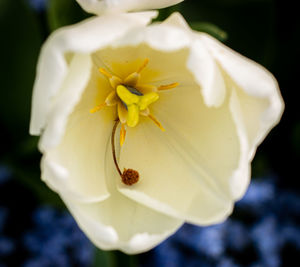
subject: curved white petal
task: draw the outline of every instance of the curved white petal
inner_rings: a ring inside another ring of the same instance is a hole
[[[179,28],[185,31],[190,37],[193,41],[191,47],[191,54],[188,61],[187,65],[191,72],[193,73],[196,80],[202,87],[202,93],[204,97],[204,100],[207,106],[213,106],[217,107],[221,105],[225,99],[226,89],[225,83],[221,73],[217,64],[213,57],[209,54],[207,49],[194,33],[189,27],[189,26],[180,13],[174,12],[168,19],[163,22],[164,25],[168,25]]]
[[[146,28],[138,28],[133,30],[128,34],[116,42],[112,47],[133,46],[137,46],[142,43],[146,43],[150,47],[159,51],[170,52],[185,48],[189,50],[189,55],[187,63],[187,67],[193,75],[195,80],[201,87],[202,92],[206,105],[218,107],[223,103],[225,97],[226,91],[224,80],[219,68],[214,59],[200,40],[198,40],[191,30],[186,28],[184,24],[184,20],[179,13],[175,13],[167,20],[160,24],[150,26]]]
[[[198,38],[203,42],[223,71],[227,86],[232,92],[231,107],[232,115],[235,120],[237,130],[239,134],[242,149],[241,152],[242,157],[239,168],[233,173],[232,180],[233,195],[237,199],[241,197],[246,190],[249,183],[249,177],[246,181],[243,177],[250,176],[250,163],[258,146],[266,136],[271,129],[280,121],[284,106],[282,98],[279,91],[278,85],[272,74],[268,72],[265,68],[235,52],[220,43],[220,42],[205,34],[200,34]]]
[[[119,182],[119,190],[127,196],[159,211],[176,217],[185,219],[190,222],[204,225],[222,221],[229,215],[232,209],[233,200],[231,196],[230,178],[232,173],[238,166],[240,155],[240,145],[234,121],[229,108],[229,97],[220,108],[207,107],[204,102],[200,91],[197,85],[182,84],[182,86],[160,94],[160,100],[151,106],[151,110],[167,131],[163,132],[148,118],[142,119],[137,127],[128,129],[125,143],[121,149],[120,160],[120,168],[133,168],[140,173],[141,181],[132,186],[126,186]],[[192,77],[185,73],[187,81]]]
[[[115,40],[123,35],[130,29],[149,23],[152,18],[156,16],[157,12],[145,12],[143,13],[138,13],[111,15],[107,15],[87,20],[74,26],[71,26],[60,29],[50,36],[42,48],[41,54],[39,60],[37,70],[37,74],[34,86],[30,127],[30,133],[34,135],[39,135],[44,127],[51,111],[56,103],[58,93],[63,90],[64,83],[67,76],[70,71],[70,67],[67,59],[75,53],[89,54],[110,44]],[[67,101],[64,114],[67,115],[72,111],[72,106],[76,105],[76,99],[69,104]],[[75,97],[78,101],[78,97],[84,88],[84,82],[87,82],[83,77]]]
[[[103,13],[107,13],[133,11],[137,11],[155,9],[164,8],[181,2],[184,0],[76,0],[81,5],[83,9],[90,13],[96,14],[98,15]]]
[[[106,186],[105,179],[105,170],[104,166],[105,160],[105,149],[111,133],[112,125],[115,115],[114,111],[108,108],[101,111],[101,113],[92,114],[88,111],[95,105],[98,98],[101,104],[111,89],[106,79],[98,74],[98,69],[94,66],[91,72],[91,79],[74,110],[70,116],[69,114],[67,125],[62,138],[58,145],[51,149],[47,149],[44,153],[42,164],[42,178],[52,189],[64,196],[78,201],[91,202],[103,200],[109,196]],[[55,132],[60,131],[55,122],[53,126],[50,121],[42,137],[41,147],[46,147],[43,143],[56,137]],[[63,104],[70,99],[65,99],[60,95],[58,102]],[[50,117],[59,122],[59,115]],[[61,109],[53,109],[56,111]]]
[[[282,98],[279,91],[278,85],[273,75],[264,68],[255,62],[241,55],[225,46],[215,39],[205,34],[201,34],[199,38],[203,41],[209,51],[230,78],[232,86],[236,88],[239,100],[241,104],[244,120],[246,124],[248,138],[251,146],[258,145],[264,138],[271,128],[279,122],[283,111],[284,106]],[[254,152],[254,148],[252,148],[252,155]]]
[[[110,194],[109,198],[101,202],[89,203],[89,204],[71,201],[62,195],[65,202],[81,228],[94,243],[97,246],[103,249],[118,249],[129,254],[140,253],[150,249],[159,243],[173,233],[182,225],[183,221],[168,216],[157,212],[138,203],[129,199],[118,192],[115,188],[116,181],[121,179],[113,163],[110,143],[109,143],[106,156],[107,161],[106,170],[106,174],[107,182]]]
[[[221,71],[216,71],[216,75],[222,75],[225,81],[228,93],[230,94],[230,107],[239,137],[240,141],[241,154],[238,167],[232,174],[231,182],[232,194],[236,199],[241,197],[247,188],[250,178],[250,163],[254,155],[257,146],[265,137],[270,130],[279,120],[283,111],[283,103],[276,80],[266,69],[254,62],[233,51],[216,40],[206,34],[193,32],[194,38],[204,46],[209,53],[204,55],[212,60],[215,68],[221,67]],[[224,92],[222,87],[214,85],[210,88],[203,86],[203,93],[206,98],[206,104],[210,105],[209,99],[216,97],[220,97]],[[163,23],[175,26],[190,31],[189,27],[185,21],[179,13],[174,13]],[[209,70],[205,75],[208,79],[213,72]],[[222,91],[218,91],[212,88],[222,88]],[[213,78],[210,80],[215,82],[218,80]]]

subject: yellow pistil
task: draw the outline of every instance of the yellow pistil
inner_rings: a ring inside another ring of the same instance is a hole
[[[158,94],[154,92],[151,92],[147,94],[143,95],[140,96],[132,93],[124,86],[123,85],[119,85],[118,87],[117,85],[117,94],[122,101],[126,104],[128,112],[127,119],[127,125],[131,127],[132,127],[136,126],[139,120],[139,113],[144,110],[151,104],[158,100],[159,98]]]

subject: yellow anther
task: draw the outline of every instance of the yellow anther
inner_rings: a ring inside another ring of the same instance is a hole
[[[139,101],[139,96],[136,95],[131,93],[125,86],[121,85],[120,85],[118,86],[117,87],[117,94],[119,97],[127,106],[133,104],[137,104]]]
[[[118,99],[117,95],[115,91],[113,91],[106,97],[105,102],[105,104],[108,106],[112,106],[117,104]]]
[[[122,124],[125,124],[127,120],[127,115],[128,113],[126,108],[122,102],[120,100],[118,103],[117,112],[118,110],[118,115],[119,119]]]
[[[153,115],[149,114],[148,117],[161,129],[164,133],[165,130],[162,125]]]
[[[99,68],[100,73],[101,73],[108,78],[110,78],[114,75],[111,74],[103,68]]]
[[[142,64],[137,71],[137,73],[140,73],[147,65],[149,61],[149,60],[147,57],[143,62]]]
[[[136,72],[135,72],[133,73],[132,73],[124,79],[124,84],[128,85],[129,86],[135,86],[138,82],[140,78],[140,74]]]
[[[103,104],[98,105],[95,107],[91,109],[90,108],[90,113],[94,113],[100,110],[106,106],[106,103],[101,103]]]
[[[162,85],[157,88],[157,90],[165,90],[172,89],[178,86],[180,84],[177,82],[174,83],[166,85]]]
[[[158,94],[154,92],[151,92],[142,96],[140,96],[140,100],[138,104],[138,105],[140,109],[140,110],[144,110],[145,109],[151,104],[159,99],[159,95]]]
[[[126,134],[125,124],[122,123],[121,125],[120,136],[120,146],[123,146],[125,140]]]
[[[140,85],[136,85],[135,88],[143,94],[146,94],[151,92],[155,92],[157,91],[157,87],[153,85],[147,84],[138,84]]]
[[[139,108],[136,104],[132,104],[128,106],[127,124],[130,127],[134,127],[138,124],[139,118]]]
[[[118,85],[122,84],[122,80],[118,77],[117,76],[113,76],[109,78],[109,81],[112,87],[112,88],[116,88]]]

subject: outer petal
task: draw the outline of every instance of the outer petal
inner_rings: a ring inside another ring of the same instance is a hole
[[[113,118],[101,120],[96,116],[89,115],[89,110],[96,104],[95,99],[100,97],[104,102],[105,94],[109,93],[110,88],[105,78],[100,75],[93,64],[90,54],[99,48],[107,45],[127,32],[130,28],[147,24],[155,13],[148,12],[143,14],[121,14],[117,17],[109,15],[98,18],[94,18],[75,26],[71,26],[58,31],[51,36],[43,48],[39,62],[37,78],[34,89],[31,124],[31,134],[38,134],[44,129],[39,145],[44,154],[42,162],[42,177],[51,188],[57,192],[70,198],[86,202],[97,201],[108,197],[104,176],[104,168],[101,164],[104,160],[104,153],[103,148],[106,144],[111,128]],[[107,83],[100,86],[96,82],[101,78]],[[97,95],[98,88],[102,89],[102,96]]]
[[[174,12],[168,19],[163,22],[163,25],[167,25],[183,30],[189,37],[191,41],[191,55],[187,63],[187,66],[194,75],[194,77],[199,84],[202,88],[202,92],[205,102],[207,106],[212,106],[219,107],[223,102],[225,97],[226,91],[224,80],[218,66],[213,57],[212,58],[207,49],[190,28],[180,13]]]
[[[276,81],[272,74],[260,65],[249,59],[244,57],[236,52],[225,46],[215,39],[205,34],[201,34],[200,38],[214,58],[221,66],[228,76],[227,83],[228,83],[237,90],[238,97],[242,104],[243,110],[244,121],[246,124],[250,145],[256,145],[261,142],[272,127],[277,124],[281,117],[283,110],[284,104]],[[254,148],[252,148],[252,155],[254,152]]]
[[[114,47],[125,46],[136,46],[144,42],[152,48],[160,51],[169,52],[175,51],[181,49],[187,48],[190,52],[187,63],[187,67],[193,75],[195,80],[200,86],[206,105],[217,107],[223,103],[225,97],[226,91],[224,80],[221,72],[216,62],[209,52],[207,48],[188,27],[182,17],[179,13],[174,13],[164,22],[160,24],[152,25],[146,28],[135,29],[114,44]],[[160,75],[162,80],[167,76]],[[168,62],[163,63],[168,65]]]
[[[217,106],[221,103],[225,86],[218,84],[220,79],[220,74],[225,82],[227,92],[230,93],[230,107],[239,137],[240,141],[240,158],[238,168],[232,173],[231,180],[232,195],[236,199],[240,198],[244,193],[249,183],[250,177],[250,163],[254,155],[256,148],[265,137],[273,126],[277,124],[280,119],[284,106],[277,83],[273,76],[268,71],[258,64],[233,51],[215,39],[203,33],[192,32],[185,21],[180,14],[174,12],[163,24],[171,25],[190,32],[196,40],[196,44],[200,44],[205,47],[207,53],[204,55],[212,61],[207,60],[208,65],[212,65],[215,71],[210,70],[206,71],[197,66],[198,60],[194,60],[195,77],[202,86],[205,103],[209,106]],[[203,75],[206,79],[199,80]],[[195,54],[199,53],[200,49],[197,49]],[[194,66],[190,62],[188,66]],[[211,73],[215,73],[214,77]]]
[[[118,16],[110,15],[90,19],[75,26],[70,26],[59,30],[54,33],[43,46],[39,60],[37,70],[37,76],[34,87],[30,129],[30,134],[39,135],[44,127],[51,111],[56,103],[58,93],[64,90],[64,83],[69,71],[68,58],[75,53],[84,53],[88,54],[109,44],[126,33],[130,29],[138,26],[145,25],[156,15],[156,12],[148,12],[144,13],[120,14]],[[80,86],[73,95],[70,95],[70,101],[65,103],[63,114],[65,115],[60,117],[61,120],[71,112],[73,107],[79,99],[84,86],[87,82],[86,76],[82,77]],[[55,144],[58,140],[54,140],[47,145],[51,146]],[[63,132],[63,129],[59,131]]]
[[[241,158],[239,167],[232,177],[232,192],[235,198],[240,198],[244,193],[249,183],[249,178],[250,175],[249,166],[257,147],[262,141],[268,133],[280,120],[284,106],[282,98],[279,91],[278,85],[274,77],[265,68],[235,52],[220,43],[220,42],[205,34],[200,34],[199,38],[205,45],[222,69],[226,80],[227,87],[232,91],[231,107],[232,115],[235,120],[238,133],[240,137],[241,147]],[[243,179],[246,175],[248,179]]]
[[[101,14],[107,12],[114,12],[135,11],[146,10],[164,8],[168,6],[174,5],[183,1],[184,0],[76,0],[82,7],[84,9],[88,12],[95,14]]]
[[[91,69],[90,80],[84,91],[79,102],[74,109],[71,115],[69,115],[67,125],[62,139],[57,146],[45,151],[42,162],[42,179],[55,191],[64,197],[78,201],[87,202],[101,201],[109,196],[106,186],[105,179],[105,169],[104,165],[105,159],[105,148],[110,136],[112,125],[115,115],[110,108],[102,110],[101,114],[90,114],[89,111],[95,104],[95,99],[103,103],[106,96],[111,90],[107,80],[99,74],[98,70],[95,66]],[[46,140],[52,136],[48,133],[52,126],[50,121],[41,140]],[[77,58],[82,56],[76,55],[72,59],[70,71],[76,76],[81,74],[76,73],[72,67]],[[70,99],[63,99],[61,94],[58,102],[62,105]],[[76,87],[76,84],[70,88],[71,92]],[[85,67],[82,64],[80,70]]]
[[[182,225],[183,221],[168,216],[157,212],[125,197],[116,190],[115,185],[120,178],[113,164],[110,143],[107,151],[106,180],[110,194],[109,198],[101,202],[90,203],[88,204],[78,202],[74,202],[62,195],[64,201],[76,219],[81,228],[97,246],[103,249],[119,249],[130,254],[143,252],[152,248],[177,230]]]

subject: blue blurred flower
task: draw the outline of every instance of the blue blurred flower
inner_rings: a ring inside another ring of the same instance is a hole
[[[48,0],[26,0],[28,1],[30,6],[34,9],[38,11],[42,11],[45,10],[47,3],[48,5]]]
[[[221,256],[225,248],[224,243],[225,231],[224,224],[220,224],[207,227],[200,227],[188,224],[185,224],[177,233],[175,236],[178,242],[181,242],[183,246],[189,247],[189,249],[193,250],[197,253],[203,253],[203,254],[213,258],[217,258]]]
[[[237,251],[241,251],[245,249],[249,244],[251,242],[250,237],[248,230],[245,225],[237,221],[230,219],[229,219],[225,222],[226,234],[226,243],[227,247],[233,250]]]
[[[183,263],[182,260],[181,255],[182,254],[178,253],[178,249],[176,245],[168,240],[169,241],[165,241],[158,246],[153,250],[153,257],[154,263],[149,264],[149,266],[174,267],[181,267]]]
[[[49,206],[42,206],[33,213],[33,220],[35,228],[25,233],[23,239],[24,245],[33,256],[25,263],[24,267],[39,266],[55,266],[62,267],[73,266],[72,262],[76,262],[77,265],[82,266],[90,266],[93,259],[94,247],[78,227],[71,215],[66,212],[60,212]]]
[[[0,234],[1,234],[4,228],[8,214],[8,212],[7,208],[3,207],[0,206]]]
[[[247,212],[251,212],[257,215],[262,215],[268,208],[268,204],[274,200],[275,198],[275,190],[274,179],[273,182],[271,177],[270,179],[262,180],[252,180],[252,181],[244,197],[238,202],[237,201],[236,207],[239,208],[246,210]]]
[[[0,185],[1,185],[5,183],[11,179],[12,174],[11,170],[7,167],[3,165],[0,165]]]
[[[295,193],[296,192],[285,191],[278,195],[276,199],[276,207],[281,221],[294,219],[298,219],[300,222],[300,196]]]
[[[236,267],[240,266],[238,265],[230,258],[225,258],[221,259],[217,266],[218,267]]]
[[[0,257],[9,256],[7,255],[12,254],[15,248],[15,244],[13,240],[10,238],[2,236],[0,236]]]
[[[279,267],[281,262],[280,257],[280,250],[282,245],[278,229],[276,218],[273,216],[269,216],[264,218],[255,225],[252,230],[252,237],[258,251],[260,257],[265,266],[272,267]]]
[[[300,250],[300,229],[295,224],[291,223],[285,225],[283,225],[280,230],[282,244],[292,244],[296,249]]]

